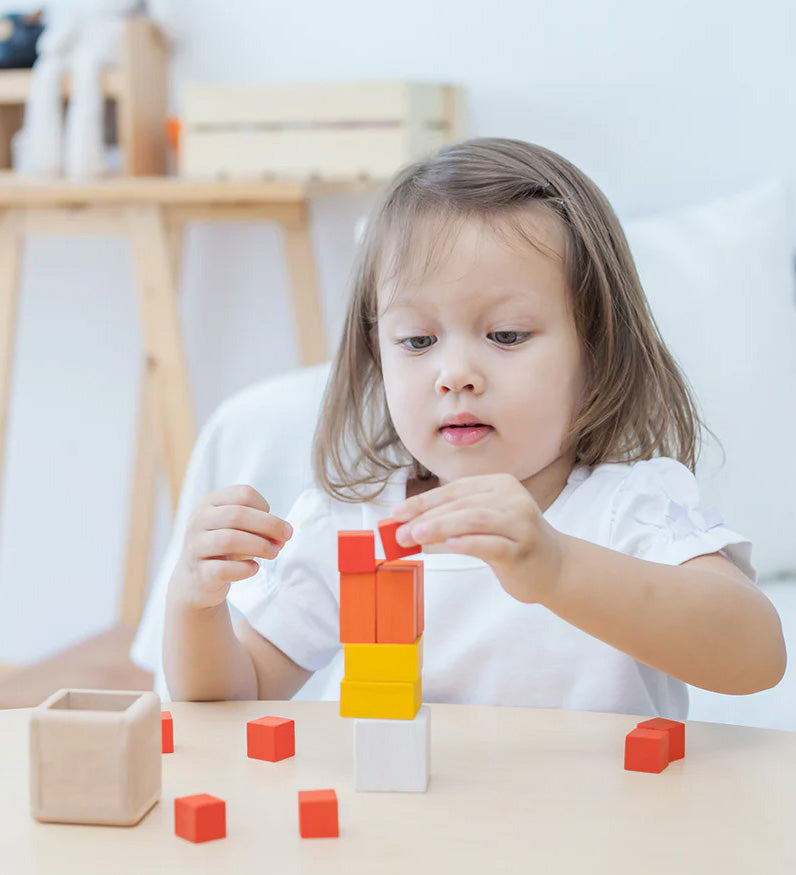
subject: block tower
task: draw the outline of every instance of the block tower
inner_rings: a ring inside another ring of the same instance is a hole
[[[422,702],[422,674],[424,619],[424,582],[422,561],[401,558],[420,552],[420,547],[404,548],[398,545],[394,536],[398,523],[388,518],[378,524],[386,559],[375,559],[375,533],[371,530],[338,531],[338,568],[340,575],[340,640],[344,647],[345,675],[341,683],[340,716],[354,719],[354,782],[357,791],[425,792],[429,776],[430,732],[430,711]]]

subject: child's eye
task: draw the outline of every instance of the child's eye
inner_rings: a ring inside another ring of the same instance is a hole
[[[506,331],[493,332],[491,336],[495,337],[498,343],[509,345],[518,345],[512,339],[516,340],[518,338],[526,339],[531,334],[528,332]]]
[[[427,340],[431,340],[434,338],[431,336],[413,336],[400,341],[399,344],[409,349],[413,350],[418,351],[429,348],[429,345],[419,346],[411,345],[408,347],[405,346],[407,342],[418,340],[422,341]]]

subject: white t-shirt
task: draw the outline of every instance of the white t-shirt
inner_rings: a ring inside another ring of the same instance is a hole
[[[573,626],[539,604],[523,604],[508,595],[487,563],[466,554],[425,553],[412,557],[424,560],[425,604],[424,663],[422,674],[423,701],[602,711],[685,719],[689,710],[686,684],[646,665]],[[232,585],[228,601],[262,634],[299,665],[324,675],[313,677],[316,699],[337,700],[344,671],[343,651],[339,639],[339,573],[337,567],[337,532],[341,530],[377,530],[377,526],[405,496],[409,466],[393,473],[383,493],[373,501],[355,504],[338,501],[316,487],[303,491],[287,516],[295,531],[276,559],[264,562],[258,574]],[[676,565],[700,555],[721,551],[755,582],[750,542],[724,525],[717,511],[700,507],[697,482],[687,467],[668,457],[628,464],[614,463],[573,469],[563,490],[543,516],[558,531],[649,561]],[[377,558],[385,558],[379,537],[375,536]]]

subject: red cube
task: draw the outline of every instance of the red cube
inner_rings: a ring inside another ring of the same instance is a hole
[[[637,724],[637,728],[648,729],[654,729],[667,731],[669,735],[669,761],[684,758],[685,750],[685,724],[681,722],[662,718],[654,718]]]
[[[375,571],[375,533],[371,530],[339,530],[338,535],[338,571],[343,572],[358,573],[371,572]]]
[[[630,770],[654,773],[659,773],[667,767],[669,762],[669,733],[663,730],[636,728],[626,735],[625,748],[625,769]]]
[[[307,838],[320,837],[339,837],[338,810],[338,805],[336,793],[333,789],[318,790],[298,791],[299,819],[299,829],[301,837]]]
[[[195,843],[203,842],[226,837],[226,814],[224,801],[208,794],[200,794],[176,798],[174,802],[175,818],[175,831],[176,835]]]
[[[410,555],[416,554],[422,551],[422,546],[417,544],[406,547],[399,544],[396,539],[396,531],[403,523],[396,521],[391,518],[387,518],[378,522],[378,528],[386,560],[398,559]]]
[[[291,719],[274,716],[266,716],[247,723],[247,753],[249,757],[274,762],[288,758],[295,754],[295,722]]]
[[[161,711],[161,718],[162,753],[170,753],[174,751],[173,736],[173,721],[172,714],[168,711]]]

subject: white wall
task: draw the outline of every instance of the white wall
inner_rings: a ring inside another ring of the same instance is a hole
[[[515,136],[544,144],[574,161],[601,186],[624,218],[736,191],[778,170],[793,179],[796,162],[796,53],[790,40],[791,0],[763,0],[757,3],[672,0],[666,4],[564,0],[555,4],[517,0],[498,5],[461,0],[405,0],[390,18],[373,0],[280,3],[192,1],[190,21],[181,22],[181,53],[174,66],[174,79],[285,80],[395,77],[452,81],[464,84],[469,96],[470,134]],[[121,239],[36,238],[26,252],[0,526],[0,662],[33,660],[112,622],[122,572],[140,364],[140,333],[129,255]],[[195,226],[187,235],[182,292],[182,314],[198,424],[226,396],[253,381],[297,366],[298,360],[278,234],[272,227]],[[367,207],[368,198],[327,198],[313,205],[313,224],[330,347],[341,327],[355,218]],[[155,562],[169,526],[162,496]],[[0,9],[25,8],[26,4],[1,3]]]

